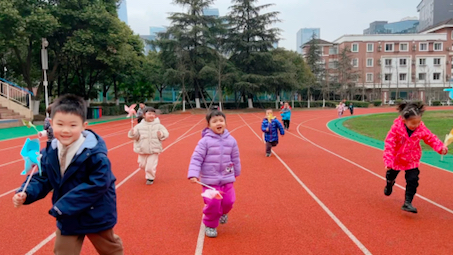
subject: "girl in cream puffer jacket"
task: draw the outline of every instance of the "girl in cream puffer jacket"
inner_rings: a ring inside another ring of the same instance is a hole
[[[169,133],[165,127],[161,124],[159,119],[155,115],[155,110],[151,107],[146,107],[144,111],[144,117],[142,121],[128,132],[128,137],[134,141],[134,152],[139,153],[138,160],[140,169],[145,170],[147,182],[148,185],[153,184],[155,177],[158,160],[158,156],[162,151],[162,141],[168,138]]]

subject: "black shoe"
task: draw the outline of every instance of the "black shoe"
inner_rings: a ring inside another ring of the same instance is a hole
[[[416,208],[412,206],[412,204],[410,202],[406,201],[402,207],[402,210],[409,212],[416,213],[418,212]]]
[[[384,194],[387,196],[391,195],[392,193],[394,183],[395,185],[395,180],[391,181],[387,181],[387,184],[385,188],[384,189]]]

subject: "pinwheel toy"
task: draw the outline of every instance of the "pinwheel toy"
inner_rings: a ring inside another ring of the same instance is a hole
[[[211,199],[215,198],[216,199],[223,199],[223,198],[219,191],[212,187],[208,185],[198,181],[195,181],[199,184],[209,189],[207,189],[200,195],[203,197],[209,198]]]
[[[136,110],[134,109],[136,106],[136,104],[132,104],[129,108],[127,105],[124,105],[125,110],[128,114],[127,117],[131,117],[131,128],[133,128],[133,117],[136,116]]]
[[[450,145],[453,141],[453,129],[452,129],[449,134],[446,135],[444,142],[444,146],[448,147],[448,145]],[[441,157],[441,160],[443,160],[443,154]]]
[[[42,174],[41,169],[41,164],[40,143],[38,139],[35,139],[31,140],[27,138],[23,147],[20,153],[25,162],[24,170],[22,171],[21,175],[25,175],[29,173],[30,173],[27,181],[24,187],[23,191],[24,193],[30,181],[32,176],[37,169],[40,175]]]
[[[22,118],[22,123],[29,128],[34,128],[39,135],[39,132],[34,124],[30,121],[23,119]]]

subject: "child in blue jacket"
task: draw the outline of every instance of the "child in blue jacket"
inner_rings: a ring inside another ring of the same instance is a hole
[[[289,106],[288,102],[285,102],[283,107],[280,112],[284,126],[284,127],[287,131],[289,129],[291,114],[291,110]]]
[[[271,109],[267,109],[269,110],[266,110],[266,118],[263,120],[261,128],[264,133],[266,145],[266,157],[270,157],[271,153],[271,148],[277,146],[278,142],[278,132],[279,130],[281,135],[284,135],[285,133],[284,129],[282,125],[274,115],[273,117],[273,112]]]
[[[42,153],[41,164],[42,174],[37,173],[33,175],[28,187],[24,192],[24,183],[13,197],[13,206],[18,207],[24,204],[30,204],[45,197],[53,189],[52,200],[53,207],[48,211],[50,215],[56,218],[57,222],[56,240],[54,250],[55,254],[80,254],[84,237],[87,236],[100,254],[106,254],[123,255],[123,247],[121,239],[112,231],[117,222],[117,212],[115,183],[116,179],[111,170],[111,165],[107,155],[107,148],[103,139],[91,130],[85,130],[87,125],[86,118],[86,107],[85,102],[82,98],[72,95],[64,95],[56,100],[52,107],[51,123],[55,139],[51,143]]]

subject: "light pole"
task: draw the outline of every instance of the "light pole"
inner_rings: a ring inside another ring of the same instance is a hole
[[[45,92],[45,100],[46,110],[48,107],[48,87],[47,89],[48,83],[47,79],[48,61],[48,55],[46,47],[49,45],[48,40],[47,42],[46,38],[42,38],[42,42],[41,57],[42,61],[43,77],[43,84]]]

